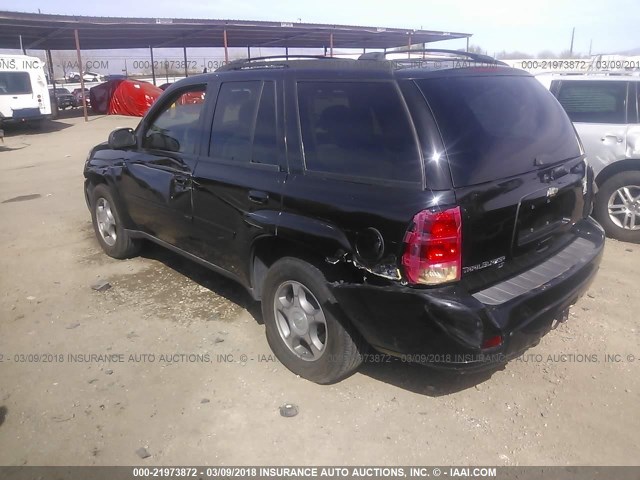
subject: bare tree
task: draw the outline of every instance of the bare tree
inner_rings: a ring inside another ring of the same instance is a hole
[[[54,51],[52,54],[54,77],[61,72],[64,78],[66,79],[68,73],[76,71],[81,74],[82,68],[78,65],[77,58],[77,53],[74,51]]]
[[[560,53],[559,58],[588,58],[588,56],[583,56],[582,54],[575,52],[572,53],[570,50],[565,50]]]
[[[539,52],[537,56],[537,58],[542,59],[553,59],[558,58],[557,54],[550,50],[542,50],[544,51]]]
[[[513,51],[509,52],[502,50],[504,51],[496,53],[496,58],[501,59],[525,59],[534,58],[531,54],[523,52],[517,51]]]
[[[485,55],[487,55],[487,51],[481,48],[480,46],[471,44],[469,47],[468,52],[473,53]]]

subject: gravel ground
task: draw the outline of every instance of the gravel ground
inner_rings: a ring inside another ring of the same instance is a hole
[[[157,247],[148,247],[139,258],[119,262],[104,255],[95,240],[82,192],[82,166],[89,147],[106,139],[108,131],[120,126],[135,126],[137,119],[116,116],[60,120],[48,123],[42,131],[11,129],[0,149],[0,465],[340,464],[639,465],[640,436],[640,356],[639,315],[640,246],[608,240],[601,270],[588,295],[572,308],[569,321],[545,337],[540,344],[501,370],[481,376],[455,376],[400,362],[364,365],[359,372],[335,386],[319,386],[294,376],[273,358],[265,339],[258,308],[240,286]],[[296,404],[300,414],[290,418],[281,417],[279,407],[287,403]],[[111,288],[100,293],[90,287],[98,281],[109,281]]]

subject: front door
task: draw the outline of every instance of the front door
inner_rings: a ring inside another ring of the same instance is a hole
[[[206,85],[197,85],[183,88],[162,99],[162,105],[150,119],[142,124],[139,134],[140,148],[128,153],[122,175],[120,189],[128,205],[131,218],[143,231],[170,244],[184,249],[188,248],[190,227],[192,220],[192,174],[195,168],[204,132],[203,128],[206,92]]]

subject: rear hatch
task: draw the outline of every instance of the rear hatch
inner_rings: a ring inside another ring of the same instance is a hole
[[[573,127],[565,112],[552,95],[534,78],[516,70],[498,69],[492,73],[471,69],[460,69],[448,75],[443,72],[432,78],[416,80],[433,113],[444,142],[457,202],[462,213],[462,282],[471,291],[479,290],[541,262],[574,239],[570,228],[585,215],[584,177],[587,172],[581,148]]]

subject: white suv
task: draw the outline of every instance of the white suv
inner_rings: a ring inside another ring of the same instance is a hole
[[[599,189],[594,207],[594,214],[609,236],[626,241],[640,242],[640,124],[639,120],[640,88],[640,77],[627,75],[558,75],[545,82],[569,115],[583,143],[588,160],[596,175],[596,182]]]

